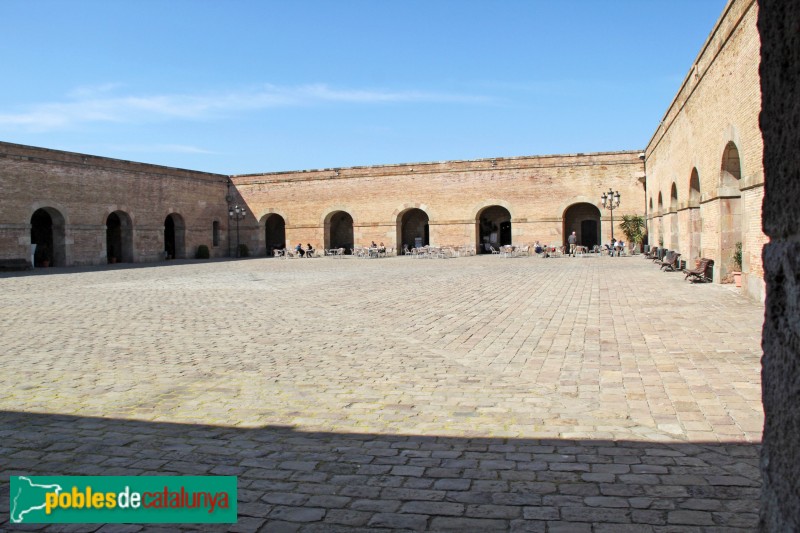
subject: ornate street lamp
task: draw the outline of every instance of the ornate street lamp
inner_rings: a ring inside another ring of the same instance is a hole
[[[229,209],[229,215],[230,219],[236,221],[236,257],[239,258],[241,252],[240,248],[239,233],[239,221],[244,219],[246,216],[246,209],[237,205]]]
[[[602,203],[604,208],[609,209],[611,214],[611,237],[612,241],[614,240],[613,221],[613,210],[620,205],[620,193],[617,191],[615,192],[610,188],[608,192],[604,192],[601,196]]]

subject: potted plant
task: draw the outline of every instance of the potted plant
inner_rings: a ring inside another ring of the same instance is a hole
[[[620,227],[626,237],[626,240],[634,245],[634,252],[639,250],[644,237],[645,222],[643,217],[639,215],[624,215]]]
[[[742,260],[743,257],[742,252],[742,242],[736,242],[733,257],[734,269],[732,273],[736,287],[741,287],[741,282]]]

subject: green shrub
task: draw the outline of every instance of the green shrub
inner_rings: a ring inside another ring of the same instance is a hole
[[[249,250],[246,244],[240,244],[239,247],[239,256],[242,257],[248,257],[249,255]]]
[[[195,257],[197,259],[209,259],[210,257],[210,253],[209,249],[207,245],[199,245],[196,252]]]
[[[742,271],[742,243],[738,241],[735,245],[735,250],[733,255],[733,259],[736,271]]]

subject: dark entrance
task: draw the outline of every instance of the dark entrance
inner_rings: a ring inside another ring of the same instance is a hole
[[[588,203],[576,203],[567,208],[564,213],[563,224],[563,245],[568,246],[567,238],[574,231],[576,234],[578,244],[584,246],[591,248],[596,245],[600,245],[600,224],[601,214],[599,209],[595,205]]]
[[[31,244],[37,245],[34,254],[34,266],[41,267],[46,265],[53,266],[66,266],[65,231],[63,216],[56,210],[52,208],[42,208],[35,211],[31,218]]]
[[[133,262],[132,239],[132,226],[130,218],[127,214],[121,211],[116,211],[109,215],[106,222],[107,229],[106,233],[107,259],[109,263],[120,262]]]
[[[582,245],[591,248],[596,245],[599,245],[598,230],[598,222],[593,220],[583,220],[581,223],[581,241]]]
[[[269,214],[265,220],[265,241],[267,256],[272,258],[273,254],[273,250],[285,248],[286,244],[285,221],[282,216],[275,214]]]
[[[491,253],[490,246],[496,249],[500,246],[508,245],[512,245],[512,233],[511,214],[507,209],[501,206],[491,206],[485,208],[479,212],[476,223],[478,227],[478,240],[477,247],[478,253]]]
[[[399,216],[398,239],[398,249],[402,250],[406,245],[409,249],[416,246],[418,238],[422,246],[429,245],[429,217],[422,209],[413,208],[407,210]]]
[[[167,216],[165,220],[164,231],[164,250],[167,259],[185,258],[185,228],[183,220],[180,215],[174,213]]]
[[[325,249],[333,249],[344,248],[347,254],[351,253],[354,243],[353,217],[348,213],[343,211],[337,211],[328,215],[325,227]]]

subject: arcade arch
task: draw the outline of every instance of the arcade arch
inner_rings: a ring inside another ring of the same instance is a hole
[[[324,224],[324,245],[325,249],[344,248],[346,253],[351,253],[354,243],[354,227],[352,215],[345,211],[334,211],[326,216]]]
[[[186,258],[185,247],[185,223],[180,214],[172,213],[166,217],[164,225],[164,249],[167,259]]]
[[[738,148],[734,142],[730,141],[726,145],[722,155],[720,178],[720,226],[720,276],[725,277],[736,268],[734,264],[733,257],[737,243],[743,243],[742,220],[742,204],[740,187],[741,175],[741,162]]]
[[[417,208],[409,208],[400,213],[397,218],[397,247],[399,251],[406,247],[413,248],[418,244],[422,246],[426,246],[430,244],[429,227],[429,217],[427,213],[421,209]]]
[[[678,208],[678,195],[676,183],[674,181],[671,186],[670,197],[670,204],[669,208],[670,214],[670,244],[669,248],[675,250],[679,249],[679,223],[677,210]]]
[[[265,245],[266,253],[268,257],[272,257],[274,249],[282,249],[286,247],[286,242],[285,219],[279,214],[272,213],[266,215],[264,219]]]
[[[477,247],[478,253],[490,253],[490,246],[496,248],[499,246],[512,245],[511,215],[507,208],[497,205],[492,205],[484,208],[479,211],[476,217],[476,225]]]
[[[66,266],[66,237],[64,216],[57,209],[50,207],[38,208],[32,215],[30,220],[31,228],[31,243],[36,245],[34,256],[34,266],[41,267],[47,264],[51,266]]]
[[[689,243],[689,257],[694,258],[701,257],[702,253],[702,220],[700,214],[700,184],[699,175],[697,169],[693,168],[690,179],[689,186],[689,232],[690,236]]]
[[[601,212],[595,205],[585,202],[570,205],[563,213],[563,245],[567,246],[567,238],[574,231],[577,237],[577,244],[591,248],[601,243]]]
[[[109,214],[106,220],[106,258],[109,263],[122,262],[133,262],[134,258],[133,249],[133,238],[132,221],[129,215],[123,211],[118,210]]]

